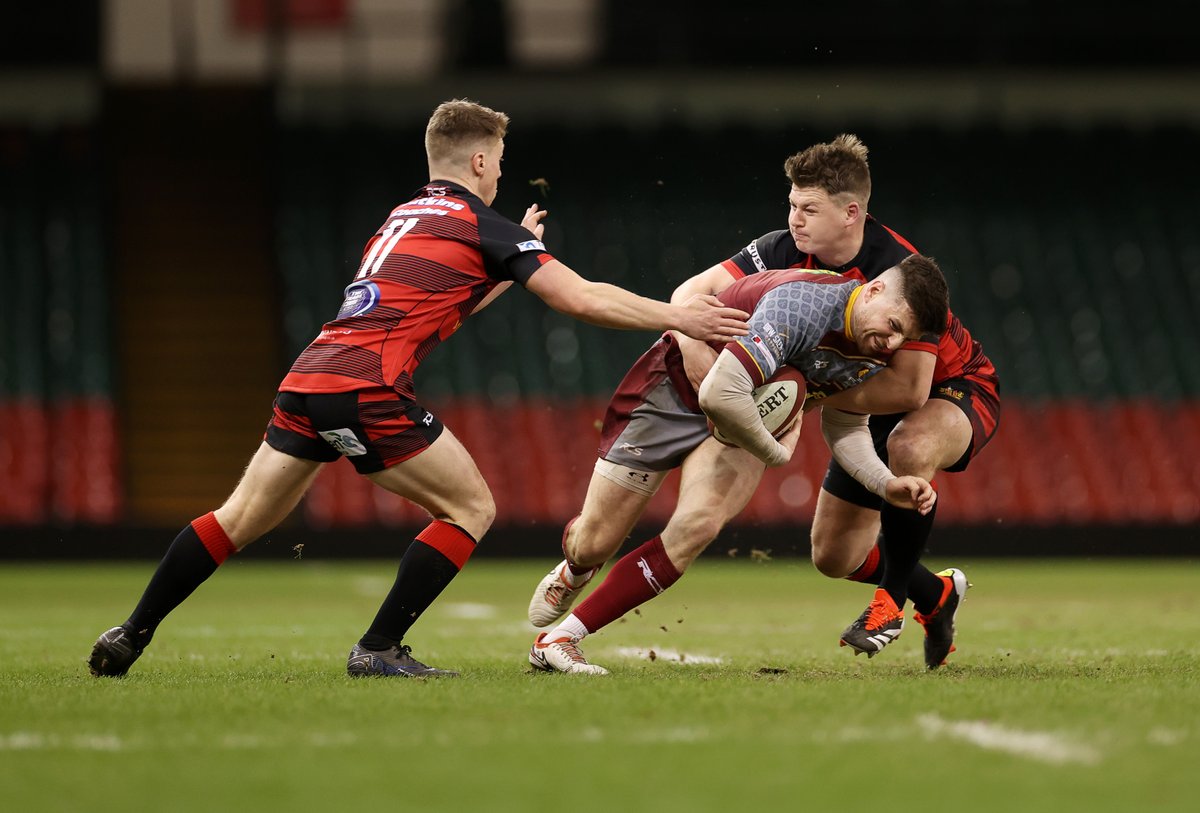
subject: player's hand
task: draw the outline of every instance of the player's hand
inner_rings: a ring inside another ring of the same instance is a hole
[[[534,202],[526,211],[520,225],[521,225],[533,233],[536,239],[541,240],[544,232],[544,225],[541,221],[549,214],[546,210],[539,210],[538,205]]]
[[[747,335],[749,314],[739,309],[726,307],[714,296],[706,294],[697,294],[686,301],[681,308],[683,315],[678,329],[689,337],[703,341],[718,341],[725,342],[741,336]]]
[[[785,434],[778,438],[778,442],[788,451],[788,459],[784,462],[789,462],[793,455],[799,439],[803,420],[803,413],[797,415],[792,425]]]
[[[913,476],[900,476],[888,481],[885,487],[885,499],[891,504],[903,509],[916,510],[919,514],[926,515],[931,511],[936,501],[937,496],[936,492],[930,483],[922,478]]]
[[[686,375],[694,390],[698,392],[701,384],[717,358],[717,352],[705,342],[693,339],[677,331],[672,332],[679,347]]]

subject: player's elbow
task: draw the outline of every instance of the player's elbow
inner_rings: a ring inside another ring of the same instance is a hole
[[[714,420],[722,417],[722,399],[719,387],[713,383],[713,376],[708,376],[702,381],[698,391],[698,402],[703,412]]]
[[[928,399],[929,393],[929,389],[922,387],[912,387],[907,390],[898,397],[897,402],[897,412],[912,412],[922,408]]]

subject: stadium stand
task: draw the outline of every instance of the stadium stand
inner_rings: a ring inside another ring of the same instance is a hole
[[[0,297],[0,467],[0,521],[36,524],[44,522],[108,524],[119,519],[122,506],[115,408],[113,403],[106,251],[96,148],[91,132],[69,129],[45,134],[14,127],[0,133],[0,267],[4,281],[4,295]]]

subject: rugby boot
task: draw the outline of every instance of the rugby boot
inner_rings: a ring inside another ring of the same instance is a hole
[[[574,674],[607,675],[609,670],[588,662],[578,646],[578,641],[566,636],[547,640],[548,632],[539,633],[530,650],[529,661],[534,668],[541,671]]]
[[[900,636],[904,622],[903,612],[898,608],[888,593],[881,588],[876,590],[873,600],[856,621],[846,628],[841,635],[840,646],[849,646],[855,650],[855,655],[865,653],[872,658]]]
[[[956,630],[955,623],[956,614],[971,584],[967,580],[965,574],[957,568],[950,568],[936,573],[944,583],[942,596],[934,610],[927,615],[914,611],[914,618],[925,629],[924,652],[925,662],[928,669],[936,669],[944,664],[949,653],[955,651],[954,640]]]
[[[564,560],[547,574],[539,583],[531,599],[528,609],[529,620],[535,627],[545,627],[563,617],[568,611],[575,600],[598,571],[598,567],[581,576],[575,577],[582,580],[573,586],[568,579],[569,570],[568,563]]]
[[[140,641],[132,628],[122,625],[108,630],[100,635],[93,647],[88,663],[91,674],[97,677],[120,677],[125,675],[132,664],[140,657],[148,641]]]
[[[382,651],[374,651],[366,649],[360,644],[356,644],[350,652],[347,665],[347,673],[352,677],[368,677],[372,676],[426,678],[459,677],[458,672],[431,667],[411,657],[411,648],[405,645],[392,647]]]

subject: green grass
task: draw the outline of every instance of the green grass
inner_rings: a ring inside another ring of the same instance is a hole
[[[528,674],[525,653],[533,635],[524,617],[528,594],[551,561],[474,561],[409,635],[418,658],[465,672],[461,680],[351,680],[344,675],[345,653],[370,620],[394,573],[394,563],[232,562],[164,623],[153,646],[123,681],[89,678],[83,662],[97,633],[125,618],[153,568],[150,564],[3,565],[0,571],[0,807],[7,811],[323,811],[356,808],[446,811],[566,810],[1045,811],[1194,811],[1194,774],[1200,762],[1200,570],[1195,562],[979,561],[960,563],[976,585],[960,615],[960,650],[941,671],[925,673],[916,625],[883,655],[869,661],[836,646],[837,634],[869,600],[865,587],[823,579],[802,559],[749,562],[703,558],[675,588],[584,643],[589,658],[614,670],[608,679]]]

